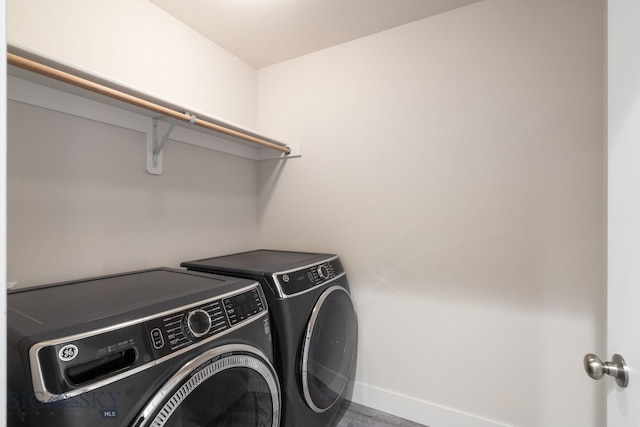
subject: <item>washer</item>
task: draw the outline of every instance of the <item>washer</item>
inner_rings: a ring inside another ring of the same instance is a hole
[[[7,296],[8,318],[8,425],[36,427],[197,427],[208,426],[235,427],[246,426],[279,427],[281,401],[278,377],[272,363],[272,337],[267,304],[261,288],[255,281],[196,273],[175,269],[160,268],[12,291]]]
[[[186,262],[180,265],[192,270],[236,276],[258,281],[266,294],[275,334],[276,369],[282,382],[283,396],[283,411],[282,422],[284,427],[327,427],[335,417],[346,394],[345,389],[355,370],[357,343],[357,319],[350,293],[347,277],[338,255],[267,250],[258,250],[225,256]]]

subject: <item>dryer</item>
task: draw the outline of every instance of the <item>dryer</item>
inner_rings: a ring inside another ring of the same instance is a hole
[[[262,289],[255,281],[202,274],[174,269],[154,269],[11,291],[7,296],[8,316],[8,426],[51,427],[201,427],[205,426],[244,427],[279,427],[281,401],[279,383],[272,361],[272,337],[267,305]]]
[[[347,384],[354,374],[357,348],[357,319],[345,271],[338,255],[271,250],[258,250],[224,256],[185,262],[180,265],[191,270],[235,276],[258,281],[266,294],[273,325],[275,340],[275,365],[282,383],[283,397],[282,427],[327,427],[335,418],[346,395]]]

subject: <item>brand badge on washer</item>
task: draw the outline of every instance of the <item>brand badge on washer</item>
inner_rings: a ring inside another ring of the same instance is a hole
[[[69,361],[73,360],[78,354],[78,347],[72,344],[68,344],[68,345],[63,346],[59,351],[58,355],[59,359],[66,362]]]
[[[265,335],[269,335],[271,332],[269,319],[267,317],[263,322],[264,327]]]

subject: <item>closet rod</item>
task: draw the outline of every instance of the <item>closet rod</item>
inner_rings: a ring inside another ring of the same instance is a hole
[[[7,53],[7,58],[8,64],[51,78],[124,102],[173,118],[187,122],[191,122],[193,118],[190,114],[179,112],[163,106],[82,78],[11,53]],[[286,146],[282,146],[248,134],[200,119],[196,118],[193,124],[211,130],[248,141],[287,154],[291,154],[291,149]]]

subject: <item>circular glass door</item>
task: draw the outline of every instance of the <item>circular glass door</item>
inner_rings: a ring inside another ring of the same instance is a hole
[[[301,366],[302,385],[305,399],[310,408],[316,412],[323,412],[330,408],[341,396],[348,381],[355,358],[357,343],[357,320],[353,304],[350,296],[346,289],[340,286],[333,286],[324,291],[316,303],[307,327],[303,348]]]
[[[172,377],[165,384],[147,405],[132,427],[278,427],[280,419],[280,398],[279,387],[274,369],[265,358],[244,345],[229,345],[208,351],[189,362]]]

